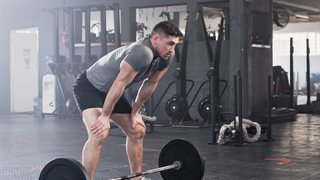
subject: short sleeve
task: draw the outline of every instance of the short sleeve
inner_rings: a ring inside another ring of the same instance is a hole
[[[143,46],[135,46],[129,51],[128,52],[124,59],[134,70],[138,72],[149,65],[151,62],[153,57],[153,53],[150,48]]]

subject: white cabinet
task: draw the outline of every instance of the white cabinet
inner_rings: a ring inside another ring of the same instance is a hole
[[[43,96],[42,101],[43,109],[43,113],[53,113],[56,108],[56,92],[55,94],[56,88],[56,84],[57,86],[56,80],[56,76],[51,74],[48,74],[43,76],[43,83],[42,88]]]

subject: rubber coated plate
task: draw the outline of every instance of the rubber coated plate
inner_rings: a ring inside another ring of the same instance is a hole
[[[183,164],[182,168],[179,170],[172,169],[160,172],[163,179],[166,180],[201,180],[203,177],[205,169],[205,164],[204,159],[199,150],[190,142],[186,140],[182,139],[177,139],[169,142],[163,147],[160,153],[159,160],[159,167],[168,166],[166,165],[171,165],[176,161],[181,161]]]
[[[198,111],[201,117],[205,119],[209,119],[211,115],[211,103],[210,99],[206,98],[202,99],[204,100],[201,100],[198,106]]]
[[[211,116],[211,96],[208,96],[206,97],[199,102],[198,107],[198,112],[203,119],[209,119]],[[215,111],[216,109],[216,114],[219,114],[220,113],[222,109],[220,108],[222,107],[221,102],[217,102],[219,101],[215,98],[216,104],[215,109],[216,107]]]
[[[73,159],[58,158],[50,162],[45,166],[41,172],[39,179],[40,180],[90,180],[90,176],[89,175],[83,166],[77,161]]]
[[[166,103],[165,108],[167,115],[171,118],[175,117],[176,118],[181,118],[184,114],[188,105],[186,101],[184,101],[183,97],[176,95],[175,95],[168,99],[168,101]]]

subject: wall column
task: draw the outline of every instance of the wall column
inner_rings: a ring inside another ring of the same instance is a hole
[[[251,3],[244,0],[229,0],[230,10],[230,75],[229,82],[233,82],[233,75],[235,75],[237,68],[241,70],[243,79],[242,83],[243,91],[242,100],[243,104],[243,117],[247,117],[251,116],[252,106],[252,78],[251,73],[252,69],[251,46],[251,31],[252,27],[251,18]],[[229,104],[234,104],[233,97],[229,97]],[[234,94],[234,87],[230,89],[230,94]]]

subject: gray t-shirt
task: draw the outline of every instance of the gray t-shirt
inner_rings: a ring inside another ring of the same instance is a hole
[[[131,83],[130,85],[133,83],[141,81],[151,76],[154,72],[158,71],[162,71],[168,68],[174,58],[174,53],[166,60],[159,57],[155,58],[149,36],[146,37],[135,42],[121,47],[109,53],[100,59],[87,70],[87,76],[88,80],[92,83],[94,87],[103,92],[107,93],[118,75],[120,71],[120,63],[124,60],[130,65],[131,65],[134,70],[138,72],[138,73]]]

